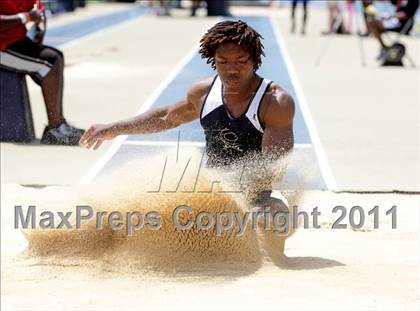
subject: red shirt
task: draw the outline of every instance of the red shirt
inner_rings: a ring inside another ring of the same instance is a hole
[[[28,12],[33,9],[34,5],[39,1],[37,0],[0,0],[0,15],[14,15],[19,13]],[[0,50],[5,50],[7,46],[13,43],[23,39],[26,37],[26,28],[24,24],[21,24],[5,30],[0,30]]]

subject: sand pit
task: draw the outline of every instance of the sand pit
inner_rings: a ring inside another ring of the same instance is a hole
[[[192,188],[188,182],[180,184],[175,193],[179,179],[168,174],[162,183],[160,193],[148,192],[149,186],[154,191],[162,176],[158,167],[148,166],[140,170],[137,161],[116,172],[110,178],[81,187],[58,187],[34,188],[15,185],[2,185],[2,309],[25,309],[54,310],[66,307],[74,310],[139,309],[296,309],[300,310],[325,309],[327,300],[330,309],[377,309],[386,310],[401,309],[414,310],[418,305],[418,239],[419,196],[390,194],[377,195],[335,194],[330,192],[308,191],[301,193],[287,193],[289,200],[308,212],[317,206],[322,213],[319,221],[320,229],[298,229],[286,242],[283,257],[282,238],[275,236],[272,231],[247,229],[240,239],[227,230],[218,237],[213,231],[177,230],[170,221],[163,222],[160,230],[138,230],[129,238],[123,230],[109,230],[105,221],[100,232],[88,221],[81,230],[44,230],[26,231],[26,240],[20,230],[13,229],[14,205],[37,205],[41,210],[69,211],[79,204],[91,205],[96,211],[118,210],[122,212],[156,210],[167,220],[176,204],[189,204],[193,209],[191,220],[201,210],[246,212],[246,205],[237,194],[216,192],[188,193],[181,191]],[[331,230],[331,226],[337,217],[331,211],[335,205],[351,206],[360,205],[368,211],[376,205],[380,207],[379,228],[375,230],[373,217],[368,216],[362,229]],[[211,172],[204,172],[196,185],[204,189],[212,185],[216,191],[224,183],[215,183]],[[391,218],[384,216],[392,205],[398,205],[397,229],[391,229]],[[181,160],[169,170],[179,177],[179,169],[184,166]],[[183,181],[193,180],[186,171]]]
[[[40,195],[36,204],[37,219],[41,219],[42,212],[47,211],[66,213],[72,213],[69,218],[72,228],[50,229],[30,229],[22,231],[28,243],[25,253],[28,257],[41,258],[45,264],[76,261],[86,261],[100,270],[131,273],[135,270],[145,273],[186,274],[197,274],[203,276],[248,275],[260,268],[264,260],[277,262],[283,258],[284,244],[288,234],[277,235],[274,227],[264,228],[264,218],[270,215],[253,213],[242,192],[228,190],[234,189],[233,176],[221,175],[221,172],[200,166],[200,152],[190,152],[188,159],[176,159],[170,156],[163,176],[159,167],[160,159],[150,158],[131,162],[103,179],[84,186],[67,190],[71,199],[63,199],[61,195]],[[80,229],[76,229],[75,212],[77,206],[90,207],[93,212],[93,218],[83,223]],[[120,228],[112,230],[109,222],[109,214],[118,212],[122,216]],[[147,218],[148,213],[154,213],[154,220],[159,216],[159,226],[154,228]],[[291,204],[298,204],[297,192],[286,192]],[[139,223],[140,217],[144,227],[137,230],[132,228]],[[179,224],[185,225],[189,223],[190,227],[184,230],[179,228]],[[181,208],[179,213],[174,219],[175,208]],[[199,224],[208,224],[208,228],[198,228]],[[213,219],[198,216],[205,213]],[[190,166],[185,169],[185,162],[189,160]],[[226,228],[228,221],[232,222],[231,226]],[[95,228],[99,222],[101,229]],[[158,191],[155,185],[160,185]],[[227,214],[232,216],[229,220]]]
[[[236,270],[234,264],[223,265],[217,262],[209,262],[205,265],[177,266],[178,270],[166,269],[154,270],[136,262],[136,258],[148,262],[152,257],[143,258],[132,246],[138,247],[139,243],[135,240],[111,251],[109,245],[100,253],[98,244],[89,245],[98,251],[93,256],[87,252],[88,248],[81,248],[79,254],[70,252],[70,256],[29,256],[26,252],[28,246],[20,231],[13,229],[13,205],[18,204],[34,204],[48,197],[58,196],[71,205],[75,202],[74,189],[63,187],[49,187],[42,189],[29,188],[16,185],[3,185],[2,203],[2,309],[24,309],[55,310],[64,306],[73,310],[134,309],[246,309],[291,309],[308,310],[325,308],[327,300],[331,310],[366,309],[394,310],[399,309],[415,310],[419,302],[417,289],[418,283],[418,196],[335,194],[327,192],[305,192],[301,206],[312,208],[315,203],[324,213],[320,222],[322,229],[300,229],[286,241],[285,256],[281,261],[274,261],[263,254],[248,252],[261,260],[239,262]],[[376,204],[384,208],[380,215],[380,229],[373,229],[371,219],[366,223],[365,230],[330,230],[333,216],[327,213],[333,205],[339,204],[345,205],[358,204],[368,208]],[[390,230],[390,219],[381,217],[392,204],[398,205],[398,229]],[[165,257],[165,262],[170,263],[170,257]]]

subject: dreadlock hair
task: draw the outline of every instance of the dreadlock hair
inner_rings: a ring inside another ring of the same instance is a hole
[[[260,67],[261,63],[261,55],[265,56],[264,47],[260,40],[264,38],[245,22],[239,20],[237,21],[223,21],[218,23],[208,30],[200,41],[200,48],[199,52],[202,58],[207,60],[207,64],[211,64],[212,69],[216,69],[215,62],[215,51],[220,44],[230,42],[240,45],[246,49],[250,54],[254,65],[253,67],[255,72]]]

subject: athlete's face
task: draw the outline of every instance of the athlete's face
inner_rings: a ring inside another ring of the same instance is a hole
[[[223,43],[216,48],[215,55],[215,63],[217,72],[220,77],[223,84],[231,89],[238,89],[247,84],[253,76],[254,71],[253,68],[253,62],[250,54],[246,49],[234,43]]]

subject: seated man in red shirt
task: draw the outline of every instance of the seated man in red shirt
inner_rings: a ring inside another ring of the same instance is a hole
[[[48,118],[48,126],[46,127],[42,136],[41,143],[48,144],[71,145],[77,145],[80,138],[83,134],[84,130],[76,128],[67,123],[63,115],[63,80],[64,58],[62,52],[52,47],[46,46],[42,44],[46,28],[46,21],[44,11],[40,0],[0,0],[0,67],[11,70],[28,74],[41,87],[46,107]],[[25,25],[30,22],[34,22],[37,30],[34,37],[31,39],[27,37],[27,30]]]

